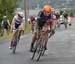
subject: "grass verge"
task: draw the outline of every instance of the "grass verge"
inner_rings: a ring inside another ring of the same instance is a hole
[[[9,31],[7,35],[1,36],[0,35],[0,40],[10,38],[12,37],[12,33]],[[30,25],[28,24],[25,29],[25,34],[29,33],[30,31]]]

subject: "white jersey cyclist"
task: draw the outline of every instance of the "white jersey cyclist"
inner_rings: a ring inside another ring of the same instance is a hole
[[[18,28],[23,31],[24,31],[25,23],[24,17],[22,12],[19,12],[19,13],[15,15],[12,21],[11,28],[12,32],[13,30],[11,42],[9,48],[12,49],[13,43],[13,39],[16,33],[16,29],[18,29]]]
[[[20,12],[14,16],[11,26],[12,30],[14,30],[18,28],[19,27],[21,27],[23,30],[25,23],[25,21],[24,16],[22,12]]]

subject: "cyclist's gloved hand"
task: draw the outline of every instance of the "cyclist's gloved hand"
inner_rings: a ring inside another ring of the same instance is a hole
[[[11,30],[9,31],[13,32],[14,29],[15,31],[15,27],[13,26],[11,26]]]

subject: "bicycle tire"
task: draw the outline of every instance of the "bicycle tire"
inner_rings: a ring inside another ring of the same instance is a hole
[[[39,41],[38,39],[34,45],[34,49],[33,54],[31,59],[33,60],[35,56],[36,52],[37,54],[37,49],[40,43],[40,38]]]
[[[42,54],[42,50],[40,50],[38,58],[37,57],[36,61],[40,61],[39,60]]]
[[[42,52],[42,56],[44,56],[45,52],[45,47]]]
[[[43,53],[43,54],[46,52],[42,50],[44,49],[45,50],[45,46],[44,48],[45,44],[42,43],[44,42],[43,38],[39,38],[39,39],[36,43],[34,49],[33,55],[31,59],[34,59],[35,56],[36,59],[34,60],[39,61],[39,60],[42,55],[42,51]]]
[[[13,44],[12,53],[15,54],[17,43],[16,39],[15,41],[14,39]]]
[[[43,41],[43,47],[42,52],[42,56],[44,56],[45,52],[45,41]]]
[[[12,53],[15,54],[17,44],[18,40],[18,39],[17,35],[16,35],[13,40],[13,42]]]
[[[16,50],[17,44],[19,42],[20,36],[20,31],[17,30],[16,33],[16,35],[14,36],[12,49],[12,52],[14,55]]]
[[[36,51],[36,48],[33,53],[33,55],[31,59],[32,61],[34,59]]]
[[[67,28],[67,23],[65,21],[65,28]]]
[[[36,43],[34,45],[34,50],[31,60],[33,60],[35,56],[35,54],[37,50],[38,45],[38,41],[36,41]]]
[[[39,50],[38,56],[36,60],[36,61],[40,61],[39,60],[42,55],[43,47],[43,39],[41,39],[40,44],[41,42],[40,52]]]
[[[14,46],[13,49],[13,54],[15,54],[16,48],[16,46]]]

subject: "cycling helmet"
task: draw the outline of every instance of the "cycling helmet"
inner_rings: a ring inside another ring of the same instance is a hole
[[[21,18],[25,17],[24,16],[23,12],[18,12],[18,16]]]
[[[3,16],[4,19],[8,17],[7,16]]]
[[[51,13],[52,9],[49,5],[45,5],[43,8],[43,10],[47,13]]]

